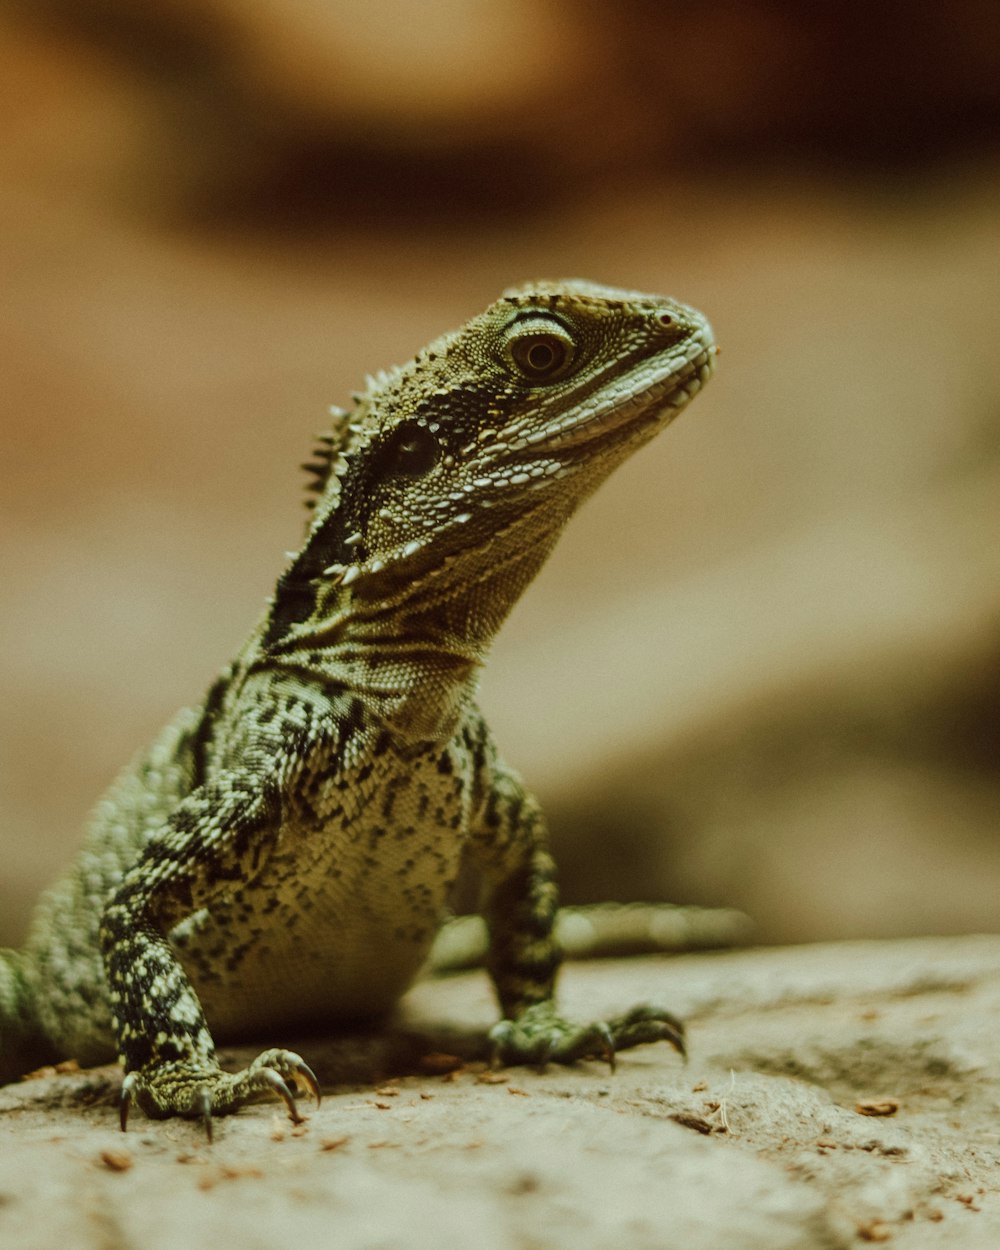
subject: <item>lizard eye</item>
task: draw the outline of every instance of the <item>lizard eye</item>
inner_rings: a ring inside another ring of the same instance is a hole
[[[575,345],[568,331],[560,322],[548,317],[536,317],[514,322],[507,333],[506,350],[510,360],[521,375],[529,381],[539,383],[553,381],[562,376],[572,362],[575,351]]]
[[[439,447],[437,440],[427,427],[415,421],[404,421],[390,433],[380,452],[381,470],[386,473],[414,477],[424,476],[438,463]]]

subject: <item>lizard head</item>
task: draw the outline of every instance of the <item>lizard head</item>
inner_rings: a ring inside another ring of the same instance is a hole
[[[381,604],[447,616],[458,600],[471,600],[483,633],[491,636],[548,553],[569,515],[622,460],[671,420],[711,374],[715,349],[710,328],[699,312],[666,298],[573,281],[532,284],[511,290],[460,329],[438,338],[404,367],[371,378],[350,412],[335,411],[333,429],[325,435],[314,463],[313,514],[305,544],[280,582],[272,619],[272,640],[314,632],[319,624]],[[452,633],[469,632],[469,614],[448,622]]]

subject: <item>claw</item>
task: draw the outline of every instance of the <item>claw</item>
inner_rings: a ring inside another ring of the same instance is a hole
[[[664,1030],[663,1035],[663,1039],[673,1046],[686,1062],[688,1057],[683,1027],[673,1027],[673,1023],[665,1021],[663,1023]]]
[[[534,1061],[539,1072],[545,1072],[553,1052],[554,1046],[554,1042],[552,1038],[546,1036],[541,1038],[535,1049]]]
[[[321,1089],[317,1077],[311,1068],[303,1061],[299,1059],[294,1076],[296,1083],[312,1096],[318,1109],[321,1104]]]
[[[595,1032],[602,1044],[598,1053],[595,1057],[607,1061],[611,1074],[616,1071],[616,1048],[612,1032],[607,1022],[598,1022],[595,1026]]]
[[[120,1128],[123,1133],[127,1130],[128,1117],[133,1098],[133,1091],[138,1079],[137,1074],[133,1072],[126,1075],[122,1084],[119,1096],[119,1112]]]
[[[205,1086],[201,1086],[192,1097],[192,1109],[197,1107],[206,1133],[208,1144],[213,1144],[213,1130],[212,1103],[210,1090]]]
[[[261,1079],[266,1082],[285,1103],[289,1116],[295,1124],[301,1123],[303,1118],[297,1110],[293,1093],[286,1082],[279,1073],[272,1069],[266,1068],[260,1072]]]
[[[489,1041],[491,1046],[490,1057],[490,1066],[492,1070],[497,1070],[504,1066],[504,1056],[507,1046],[514,1035],[514,1025],[508,1020],[502,1020],[492,1027],[489,1034]]]
[[[667,1041],[682,1057],[687,1058],[684,1024],[667,1010],[643,1003],[610,1023],[618,1050],[657,1041]]]

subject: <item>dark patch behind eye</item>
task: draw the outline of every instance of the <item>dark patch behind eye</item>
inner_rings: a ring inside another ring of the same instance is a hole
[[[386,438],[377,451],[372,467],[376,476],[397,475],[409,477],[420,477],[430,471],[436,464],[441,450],[438,440],[424,424],[413,420],[407,420],[400,423]]]

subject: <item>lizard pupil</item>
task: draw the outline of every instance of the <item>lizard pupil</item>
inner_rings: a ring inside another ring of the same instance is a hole
[[[511,344],[511,353],[516,364],[525,375],[533,380],[541,380],[559,372],[566,361],[568,354],[568,346],[560,337],[550,334],[530,334],[523,337]]]
[[[534,370],[538,372],[545,372],[552,368],[560,355],[549,342],[542,341],[531,345],[526,353],[526,363]]]

